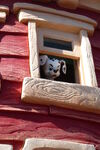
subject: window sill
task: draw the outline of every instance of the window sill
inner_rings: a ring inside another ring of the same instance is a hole
[[[81,86],[83,85],[61,82],[53,81],[45,79],[35,78],[30,77],[26,77],[23,82],[22,93],[21,100],[27,103],[29,103],[38,104],[50,106],[58,106],[64,108],[68,108],[76,110],[84,111],[89,112],[93,112],[99,114],[100,114],[100,89],[98,88],[91,87],[87,86]]]

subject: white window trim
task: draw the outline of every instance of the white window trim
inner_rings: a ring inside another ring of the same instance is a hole
[[[53,105],[68,108],[86,111],[91,112],[100,113],[100,105],[97,104],[100,103],[100,90],[99,88],[95,88],[97,85],[96,77],[94,67],[92,55],[91,48],[88,36],[93,34],[95,26],[96,26],[95,21],[89,18],[79,15],[69,13],[64,17],[65,12],[59,11],[59,12],[53,9],[51,10],[55,13],[54,14],[50,13],[51,9],[47,8],[44,10],[45,7],[40,6],[31,4],[19,3],[15,3],[14,6],[14,12],[19,12],[18,18],[20,22],[24,23],[28,23],[28,36],[29,40],[30,62],[30,69],[31,77],[28,77],[24,78],[21,97],[22,101],[24,101],[30,103],[50,105]],[[83,86],[75,84],[63,83],[48,80],[44,79],[40,79],[39,60],[38,36],[37,28],[47,28],[51,30],[56,30],[60,32],[70,32],[71,34],[75,34],[79,35],[80,41],[80,52],[82,53],[78,54],[82,59],[80,59],[78,66],[79,64],[79,72],[80,70],[82,76],[81,79],[81,84],[85,85],[89,85],[87,86]],[[85,68],[84,63],[86,60],[90,68],[89,70],[89,83],[86,79]],[[84,58],[80,55],[85,51],[85,60],[83,61]],[[84,51],[83,45],[85,44],[85,49]],[[58,19],[62,19],[63,23]],[[57,14],[61,14],[62,15],[57,16]],[[92,86],[93,87],[88,87],[88,86]],[[58,93],[59,90],[60,96]],[[83,68],[82,70],[82,66],[84,66]],[[49,13],[46,12],[49,11]]]
[[[48,150],[46,149],[51,149],[60,150],[58,149],[64,150],[62,149],[67,150],[95,150],[95,149],[94,145],[90,144],[86,144],[74,142],[67,141],[61,140],[55,140],[47,139],[33,138],[29,138],[31,139],[26,139],[25,142],[24,146],[22,150],[39,150],[43,149]]]

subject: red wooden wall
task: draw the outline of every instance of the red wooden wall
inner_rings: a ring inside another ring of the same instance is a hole
[[[90,143],[95,145],[97,150],[100,150],[100,115],[90,113],[86,113],[82,112],[59,108],[51,106],[50,107],[44,106],[23,104],[20,99],[21,93],[22,81],[25,76],[30,76],[29,71],[29,58],[28,60],[29,54],[28,43],[27,30],[27,26],[18,22],[16,16],[12,12],[12,7],[14,2],[19,2],[18,0],[4,0],[0,1],[0,5],[5,5],[9,6],[10,10],[10,14],[7,18],[6,24],[0,24],[0,70],[2,77],[2,89],[0,95],[0,143],[9,143],[13,144],[15,150],[19,150],[23,143],[26,138],[31,137],[38,137],[67,140],[72,140],[81,142],[86,143]],[[84,10],[85,11],[81,10],[77,10],[73,12],[85,15],[90,17],[94,19],[98,22],[98,25],[95,32],[93,37],[90,40],[92,45],[94,61],[95,65],[96,72],[99,88],[100,86],[100,14]],[[48,5],[48,6],[53,8],[60,9],[53,3]],[[20,2],[27,2],[31,2],[31,0],[20,0]]]

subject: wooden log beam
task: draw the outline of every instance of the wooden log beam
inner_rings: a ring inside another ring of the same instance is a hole
[[[85,86],[86,85],[96,87],[97,87],[97,83],[95,71],[95,67],[94,66],[92,53],[91,46],[88,36],[86,31],[82,30],[83,31],[80,31],[81,47],[80,45],[81,57],[82,58],[80,58],[82,62],[82,66],[83,70],[82,68],[84,75]]]
[[[16,14],[17,13],[22,9],[34,11],[47,13],[55,15],[58,15],[64,17],[73,19],[77,20],[91,24],[92,24],[95,28],[97,24],[96,21],[88,17],[81,15],[68,12],[64,11],[60,11],[52,8],[49,8],[34,4],[26,3],[14,3],[13,8],[14,13]],[[75,2],[74,1],[78,1],[76,0],[72,0],[73,2],[74,4]],[[71,0],[69,1],[70,3]]]
[[[40,77],[39,62],[39,54],[37,44],[37,36],[36,23],[34,22],[30,22],[29,20],[28,25],[28,34],[29,42],[30,56],[30,69],[31,77],[38,77],[36,78]]]
[[[77,84],[71,84],[63,82],[58,82],[44,79],[40,79],[27,77],[25,78],[24,78],[22,90],[22,94],[21,98],[23,102],[39,104],[46,105],[50,106],[50,105],[73,109],[83,111],[98,113],[100,114],[100,89],[86,86],[82,86]]]
[[[30,150],[43,149],[47,149],[45,150],[49,149],[53,149],[58,150],[58,149],[71,150],[88,150],[86,149],[91,150],[95,150],[95,149],[94,145],[90,144],[84,144],[76,142],[69,141],[67,140],[68,141],[58,140],[44,139],[40,138],[42,139],[38,138],[29,138],[31,139],[26,139],[25,142],[25,144],[22,150]]]
[[[19,22],[26,23],[28,23],[28,21],[32,21],[36,22],[37,26],[38,28],[38,26],[51,28],[51,29],[55,29],[61,31],[75,33],[79,33],[79,31],[83,29],[84,30],[85,30],[90,34],[88,35],[92,35],[94,31],[94,25],[92,24],[86,23],[88,22],[83,22],[78,20],[67,17],[60,16],[53,14],[46,13],[34,11],[26,10],[27,9],[22,9],[21,11],[20,9],[19,16]]]

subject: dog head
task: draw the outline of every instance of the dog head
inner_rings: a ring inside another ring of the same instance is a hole
[[[63,73],[66,74],[66,64],[64,60],[59,60],[54,58],[50,58],[46,55],[41,55],[40,58],[40,66],[42,67],[45,77],[45,78],[53,80],[58,77],[60,76],[61,71],[61,69]]]

